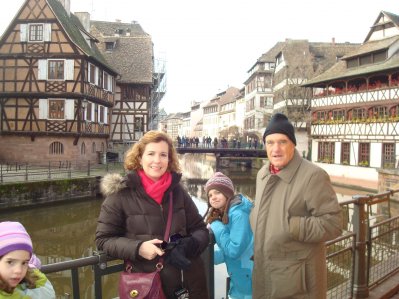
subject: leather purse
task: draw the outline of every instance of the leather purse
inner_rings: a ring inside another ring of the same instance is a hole
[[[133,267],[130,261],[127,261],[125,271],[120,274],[118,289],[120,299],[167,299],[162,288],[160,273],[163,267],[163,260],[162,256],[156,266],[156,271],[147,273],[141,272],[132,272]],[[172,193],[170,193],[170,198],[168,216],[166,228],[164,235],[164,241],[168,241],[169,237],[172,217],[173,205]]]

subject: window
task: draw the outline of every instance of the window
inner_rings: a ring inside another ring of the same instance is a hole
[[[359,166],[369,166],[370,154],[370,144],[368,143],[359,143],[359,157],[358,162],[359,160]]]
[[[382,146],[382,167],[391,169],[395,168],[395,156],[396,158],[395,151],[395,144],[393,143],[383,143]]]
[[[63,80],[64,78],[64,60],[49,60],[48,63],[48,79],[51,80]]]
[[[31,24],[29,27],[29,41],[43,41],[43,24]]]
[[[63,144],[57,141],[56,142],[52,142],[49,147],[49,154],[52,155],[62,155],[64,152]]]
[[[343,142],[341,145],[341,164],[345,165],[349,165],[350,163],[350,143],[348,142]]]
[[[335,150],[335,143],[333,142],[319,142],[318,145],[318,161],[326,163],[332,163],[334,162]]]
[[[100,110],[99,108],[99,121],[100,123],[104,123],[104,115],[105,111],[104,106],[99,106]]]
[[[103,88],[107,90],[110,90],[110,86],[108,85],[110,85],[109,82],[110,84],[109,79],[110,81],[109,76],[110,78],[109,73],[108,75],[105,71],[103,77]]]
[[[373,112],[372,112],[374,117],[380,119],[382,119],[388,117],[388,111],[387,107],[381,106],[377,106],[379,107],[373,107]]]
[[[354,108],[352,112],[352,119],[354,120],[358,120],[365,119],[366,117],[365,109],[363,108]]]
[[[137,117],[135,118],[135,122],[134,131],[137,132],[142,132],[144,128],[143,127],[144,124],[143,119],[142,117]]]
[[[89,63],[88,68],[88,76],[89,82],[96,85],[98,82],[98,68],[94,65]]]
[[[92,144],[92,153],[95,153],[96,151],[96,144],[94,141]]]
[[[48,101],[49,105],[49,119],[64,119],[64,108],[65,103],[64,100],[50,100]]]
[[[106,51],[112,51],[114,47],[114,42],[105,42],[105,45]]]
[[[38,24],[32,23],[34,24],[20,24],[20,41],[23,42],[30,42],[34,43],[41,42],[47,42],[51,41],[51,23]]]
[[[84,141],[81,145],[81,154],[84,155],[86,154],[86,149]]]
[[[86,120],[87,120],[91,121],[93,118],[92,119],[93,115],[93,107],[94,109],[93,103],[89,102],[88,104],[87,102],[86,113]]]
[[[104,89],[109,91],[113,91],[113,77],[107,73],[105,71],[103,74],[103,87]]]
[[[334,110],[333,113],[333,119],[336,120],[343,120],[345,119],[344,114],[345,116],[344,110]]]

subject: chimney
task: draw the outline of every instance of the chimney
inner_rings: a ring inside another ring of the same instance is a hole
[[[70,0],[59,0],[59,1],[62,5],[66,11],[69,17],[70,15]]]
[[[332,37],[332,45],[335,46],[335,37]]]
[[[90,32],[90,14],[87,12],[75,12],[74,14],[79,20],[82,24],[84,29],[88,32]]]

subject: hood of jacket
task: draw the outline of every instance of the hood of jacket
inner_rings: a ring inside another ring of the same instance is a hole
[[[142,187],[141,183],[141,179],[136,171],[133,171],[124,176],[118,173],[113,173],[105,175],[102,179],[100,185],[100,190],[104,197],[117,193],[122,190],[129,187],[134,189],[138,186]],[[174,172],[171,172],[172,176],[172,182],[170,188],[172,188],[180,182],[182,174]]]
[[[229,209],[229,213],[230,212],[234,209],[238,208],[243,211],[249,214],[253,206],[253,203],[247,198],[241,194],[236,194],[232,199],[230,203]]]

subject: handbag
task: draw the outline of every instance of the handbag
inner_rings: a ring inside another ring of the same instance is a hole
[[[167,299],[162,288],[160,273],[163,267],[163,258],[161,257],[156,265],[156,271],[147,273],[141,272],[132,272],[133,267],[130,261],[127,261],[125,270],[120,275],[118,288],[119,298],[122,299],[129,299],[133,298],[138,299]],[[172,217],[173,204],[172,193],[170,193],[170,199],[167,223],[164,235],[164,241],[167,241],[169,237]]]

